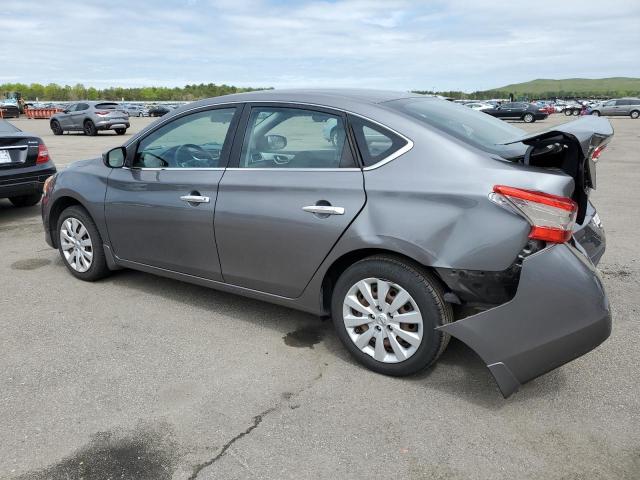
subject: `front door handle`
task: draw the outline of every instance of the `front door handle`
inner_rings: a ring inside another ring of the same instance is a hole
[[[334,215],[342,215],[345,213],[345,209],[342,207],[338,207],[327,205],[313,205],[309,206],[305,206],[301,208],[306,212],[317,214]]]
[[[192,195],[185,195],[180,197],[180,199],[186,202],[191,203],[208,203],[210,202],[210,198],[206,196]]]

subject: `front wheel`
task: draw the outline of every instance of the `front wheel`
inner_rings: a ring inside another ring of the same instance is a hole
[[[602,114],[599,111],[595,110],[594,109],[591,113],[591,115],[595,116],[599,116]]]
[[[124,135],[126,132],[126,128],[116,128],[115,131],[117,135]]]
[[[564,113],[566,116],[571,116],[572,114],[572,109],[566,109],[565,108]]]
[[[54,135],[58,136],[63,134],[63,130],[60,124],[57,120],[52,120],[50,124],[51,129]]]
[[[66,267],[75,277],[85,281],[95,281],[108,275],[109,271],[106,262],[101,236],[95,224],[87,211],[79,206],[71,206],[64,210],[58,219],[57,228],[59,252]]]
[[[535,121],[535,118],[533,114],[529,113],[528,113],[524,115],[523,120],[526,123],[531,123]]]
[[[349,352],[361,363],[372,370],[384,374],[398,376],[411,375],[432,365],[446,348],[450,336],[434,328],[453,321],[451,306],[444,301],[442,288],[436,279],[423,269],[400,258],[388,256],[373,256],[357,262],[345,271],[338,280],[332,296],[332,318],[338,336]]]
[[[93,136],[97,135],[97,130],[94,123],[90,120],[85,121],[85,122],[83,126],[83,130],[86,136]]]
[[[43,194],[39,193],[33,193],[35,194],[30,194],[11,197],[9,199],[12,204],[16,207],[28,207],[36,205],[40,200]]]
[[[640,116],[640,111],[635,110],[631,112],[630,113],[630,117],[633,119],[638,119]]]

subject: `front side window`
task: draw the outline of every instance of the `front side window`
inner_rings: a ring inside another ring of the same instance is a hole
[[[338,115],[305,109],[282,107],[261,107],[252,108],[240,160],[240,168],[336,168],[354,166],[353,159],[346,136],[346,131],[343,118]]]
[[[406,140],[383,127],[368,121],[359,117],[350,116],[349,120],[354,132],[359,151],[365,167],[371,166],[381,161],[403,147],[407,144]]]
[[[615,105],[615,101],[611,100],[613,101],[609,101],[604,104],[604,106],[613,106]]]
[[[140,142],[137,149],[132,167],[137,168],[215,168],[227,166],[221,163],[222,152],[230,129],[230,125],[237,108],[226,108],[222,109],[208,110],[179,117],[151,133]]]

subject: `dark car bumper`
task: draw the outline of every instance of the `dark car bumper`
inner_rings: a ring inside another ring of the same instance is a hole
[[[508,397],[519,389],[520,385],[568,362],[594,349],[611,334],[611,320],[608,300],[598,273],[591,261],[576,248],[567,243],[546,248],[526,258],[523,262],[519,285],[515,296],[511,301],[494,308],[438,328],[464,342],[480,356],[489,368],[504,396]]]
[[[27,171],[11,172],[11,174],[7,171],[4,172],[0,170],[0,198],[5,198],[23,195],[27,195],[42,192],[44,183],[47,178],[56,173],[56,168],[52,166],[44,169],[35,167],[30,167]]]

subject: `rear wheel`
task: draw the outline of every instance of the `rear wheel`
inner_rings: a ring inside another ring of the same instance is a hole
[[[357,360],[371,370],[387,375],[402,376],[413,374],[433,364],[444,350],[449,340],[449,335],[434,329],[453,320],[452,308],[443,299],[443,292],[437,280],[427,272],[401,259],[389,256],[373,256],[360,261],[348,268],[340,277],[333,292],[332,303],[332,317],[337,334],[344,345]]]
[[[591,115],[595,116],[599,116],[602,114],[599,111],[595,110],[594,109],[591,113]]]
[[[97,135],[97,130],[94,124],[91,120],[86,120],[84,123],[83,128],[84,134],[88,136],[93,136]]]
[[[43,194],[39,193],[34,193],[36,194],[32,194],[10,197],[9,199],[12,204],[16,207],[28,207],[36,205],[40,200]]]
[[[630,112],[630,116],[632,119],[636,119],[640,117],[640,111],[636,110]]]
[[[571,116],[572,114],[572,109],[566,108],[565,107],[564,114],[567,116]]]
[[[126,132],[126,128],[119,128],[115,129],[115,131],[117,134],[118,135],[124,135]]]
[[[531,123],[535,121],[535,118],[533,114],[529,113],[528,113],[523,116],[523,121],[526,123]]]
[[[57,120],[52,120],[50,124],[50,127],[54,135],[61,135],[63,134],[63,130],[60,124]]]
[[[57,228],[59,252],[68,270],[76,277],[85,281],[95,281],[109,274],[100,234],[92,219],[86,210],[79,206],[71,206],[64,210],[58,219]]]
[[[580,114],[581,111],[578,109],[573,109],[572,114],[575,116],[581,115]]]

